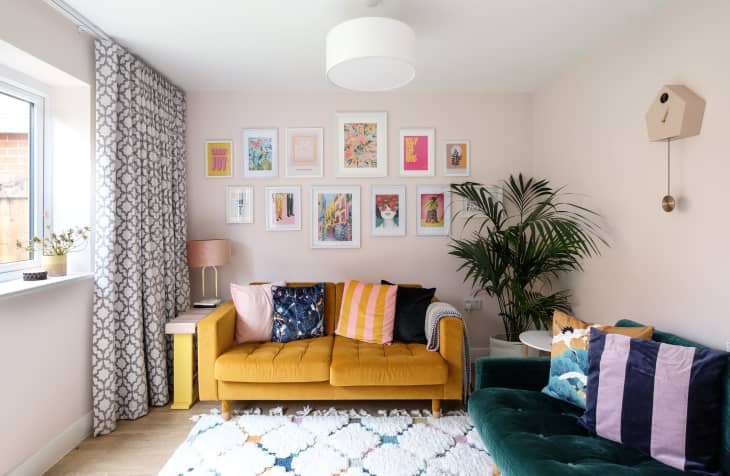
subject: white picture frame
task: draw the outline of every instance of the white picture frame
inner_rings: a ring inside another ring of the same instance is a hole
[[[460,204],[458,213],[461,217],[468,218],[474,216],[483,216],[475,206],[474,208],[473,202],[464,197],[460,197],[458,201]],[[503,199],[503,191],[501,186],[496,185],[483,186],[496,202],[501,202]]]
[[[311,200],[311,248],[360,248],[361,219],[360,212],[360,186],[318,186],[312,187]],[[334,205],[333,202],[341,202]]]
[[[242,146],[243,152],[242,154],[244,177],[249,178],[269,178],[278,176],[278,129],[274,128],[260,128],[258,129],[244,129],[242,134],[243,140]]]
[[[386,112],[341,112],[336,114],[337,124],[337,147],[335,155],[338,177],[373,178],[384,177],[388,176],[388,129]]]
[[[285,128],[285,177],[308,178],[323,178],[324,155],[323,128],[311,127],[302,127],[298,128]],[[311,160],[308,156],[312,156]],[[312,141],[311,146],[309,141]]]
[[[443,167],[445,176],[461,176],[465,177],[470,176],[470,171],[472,159],[470,141],[468,140],[448,140],[443,142]],[[465,165],[462,167],[454,163],[456,161],[463,161]]]
[[[407,213],[406,187],[402,185],[371,185],[370,204],[371,236],[378,237],[401,237],[406,235]],[[395,205],[389,202],[393,201],[392,196],[397,196]],[[390,217],[385,215],[390,213]]]
[[[254,188],[251,186],[234,186],[230,187],[226,187],[226,223],[231,224],[252,224],[254,221]]]
[[[451,194],[449,185],[418,185],[417,190],[415,209],[417,213],[416,218],[416,234],[422,236],[448,236],[450,232],[451,216]],[[435,199],[435,203],[431,205],[431,199]]]
[[[399,169],[401,177],[430,177],[435,176],[435,129],[431,128],[407,128],[400,129],[399,138]],[[425,139],[426,144],[422,144]]]
[[[297,186],[282,186],[278,187],[266,187],[264,203],[266,215],[266,231],[297,231],[301,230],[302,223],[301,218],[301,187]]]

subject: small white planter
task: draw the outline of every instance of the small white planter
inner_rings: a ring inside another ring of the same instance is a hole
[[[525,345],[518,341],[514,342],[507,341],[505,335],[490,336],[490,342],[489,355],[499,357],[525,357]]]

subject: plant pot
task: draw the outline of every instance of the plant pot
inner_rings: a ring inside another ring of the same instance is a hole
[[[53,277],[64,276],[67,274],[67,255],[44,255],[42,258],[42,263],[41,265],[43,270],[47,271],[49,277]]]
[[[523,357],[525,354],[525,346],[520,341],[514,342],[508,341],[505,335],[498,335],[490,337],[490,343],[489,354],[490,356],[505,357]]]

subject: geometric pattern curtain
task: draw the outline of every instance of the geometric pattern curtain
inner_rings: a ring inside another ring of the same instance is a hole
[[[101,435],[113,431],[118,419],[136,419],[148,413],[150,407],[168,404],[171,367],[171,345],[164,332],[165,323],[189,307],[189,278],[186,253],[185,95],[164,77],[114,42],[96,41],[96,198],[95,287],[93,307],[92,366],[94,434]]]

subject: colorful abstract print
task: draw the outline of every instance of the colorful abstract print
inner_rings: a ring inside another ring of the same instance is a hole
[[[352,242],[352,226],[353,222],[352,211],[352,203],[353,197],[351,193],[321,193],[318,197],[318,224],[317,237],[319,241]]]
[[[344,162],[345,168],[377,168],[377,150],[378,146],[377,133],[377,123],[344,123]]]
[[[300,287],[272,286],[273,308],[272,342],[284,342],[315,337],[324,336],[324,284],[320,283],[310,287]]]
[[[579,422],[590,431],[602,437],[636,449],[669,466],[698,474],[719,474],[718,453],[720,438],[721,405],[729,354],[705,348],[687,347],[630,338],[626,336],[605,333],[594,329],[591,333],[589,351],[588,396],[585,413]]]
[[[271,137],[250,137],[248,140],[248,171],[272,171],[272,141]]]

